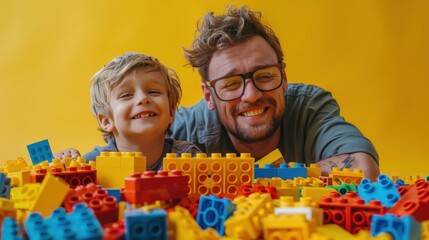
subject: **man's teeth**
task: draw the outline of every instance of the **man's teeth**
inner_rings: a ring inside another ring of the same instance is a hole
[[[138,115],[133,118],[136,119],[146,117],[151,117],[156,115],[153,113],[145,113]]]
[[[250,117],[258,115],[263,113],[264,112],[264,108],[260,108],[258,109],[257,109],[249,111],[243,112],[242,115],[246,117]]]

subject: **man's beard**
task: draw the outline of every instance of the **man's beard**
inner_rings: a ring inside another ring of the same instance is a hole
[[[247,108],[254,107],[258,107],[263,106],[264,102],[269,102],[274,108],[279,110],[279,112],[274,112],[274,114],[268,123],[264,122],[250,128],[240,127],[239,122],[235,122],[233,129],[227,126],[222,122],[223,125],[229,134],[231,134],[240,141],[246,144],[250,144],[259,143],[265,141],[270,138],[274,136],[275,132],[279,129],[282,119],[284,112],[284,106],[277,108],[277,104],[274,100],[270,99],[260,99],[256,102],[251,104],[242,104],[238,105],[231,110],[231,114],[235,117],[236,113]],[[218,117],[219,119],[219,113]]]

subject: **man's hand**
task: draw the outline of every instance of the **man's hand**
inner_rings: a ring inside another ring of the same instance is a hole
[[[380,173],[379,167],[376,162],[371,155],[361,152],[349,154],[344,154],[329,158],[321,160],[317,163],[320,167],[322,171],[322,176],[328,176],[331,172],[333,167],[337,167],[341,169],[345,168],[356,169],[361,169],[364,174],[365,178],[369,179],[373,182],[377,180],[377,178]]]
[[[80,152],[76,149],[72,148],[69,148],[67,149],[55,154],[54,157],[57,158],[63,159],[69,157],[73,158],[71,159],[76,159],[81,156]]]

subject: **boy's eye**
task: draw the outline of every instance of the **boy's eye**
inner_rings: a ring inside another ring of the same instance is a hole
[[[130,93],[124,93],[120,95],[119,94],[119,98],[125,98],[130,97],[133,95]]]
[[[151,90],[147,92],[150,94],[153,95],[161,94],[161,91],[157,90]]]

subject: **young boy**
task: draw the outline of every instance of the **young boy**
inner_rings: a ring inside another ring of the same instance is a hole
[[[99,124],[99,128],[107,145],[102,147],[98,146],[92,151],[82,156],[88,160],[93,160],[103,152],[142,152],[147,158],[147,170],[159,170],[162,166],[162,160],[166,153],[174,152],[179,153],[187,152],[194,154],[201,151],[192,143],[181,141],[177,141],[165,136],[171,134],[170,126],[173,122],[174,118],[182,93],[178,78],[175,72],[161,64],[156,58],[138,53],[127,53],[114,59],[94,75],[91,81],[91,109]],[[81,154],[74,149],[68,149],[55,155],[62,158],[70,156],[75,158]]]

